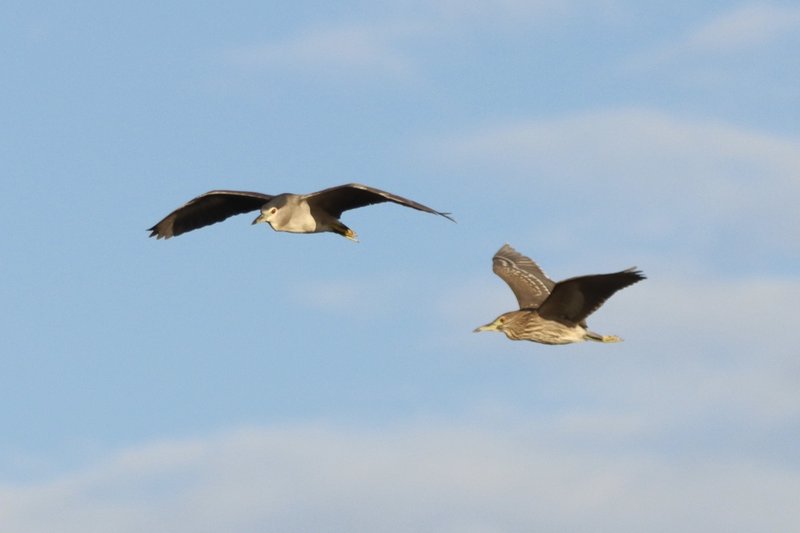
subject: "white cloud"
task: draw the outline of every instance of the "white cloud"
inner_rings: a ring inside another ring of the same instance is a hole
[[[535,0],[472,0],[468,1],[438,0],[431,2],[408,0],[371,12],[368,6],[356,21],[339,25],[302,28],[287,37],[233,48],[224,53],[225,60],[234,65],[251,70],[288,69],[337,76],[357,73],[389,76],[400,80],[416,82],[420,80],[420,65],[430,49],[438,47],[441,41],[459,40],[479,28],[483,31],[507,32],[514,28],[551,28],[553,19],[563,19],[576,13],[586,14],[589,10],[599,18],[614,16],[618,8],[617,0]]]
[[[152,443],[128,451],[56,481],[0,488],[0,516],[4,533],[166,532],[261,531],[503,532],[612,530],[617,531],[788,531],[800,528],[800,512],[794,502],[800,487],[800,473],[777,464],[708,457],[701,461],[661,454],[622,454],[609,449],[590,451],[567,445],[548,433],[553,429],[523,418],[511,427],[478,427],[468,424],[403,424],[372,431],[315,425],[233,431],[210,438]],[[609,432],[592,421],[581,437],[592,438],[593,431]]]
[[[711,58],[718,59],[724,57],[741,60],[747,57],[749,52],[762,53],[765,48],[790,38],[794,39],[800,29],[800,8],[793,6],[781,6],[773,4],[751,4],[737,7],[720,15],[708,22],[665,44],[636,54],[624,63],[627,68],[649,71],[655,67],[662,67],[666,64],[673,63],[688,67]],[[705,63],[706,68],[692,70],[690,77],[695,78],[708,76],[708,70],[719,71],[722,65],[715,63]],[[783,51],[771,52],[770,63],[790,53],[794,46],[784,44]],[[733,74],[723,76],[718,71],[716,76],[729,77]]]
[[[753,4],[741,6],[718,17],[690,34],[683,43],[678,44],[677,48],[687,51],[720,52],[732,52],[766,44],[779,39],[785,35],[800,30],[800,6],[783,6],[768,4]]]
[[[767,170],[770,178],[781,178],[788,184],[796,183],[786,173],[796,171],[800,164],[799,141],[751,131],[717,121],[679,118],[656,110],[642,108],[623,108],[614,110],[593,112],[552,119],[524,120],[488,127],[483,130],[450,139],[444,143],[448,155],[481,160],[508,167],[534,168],[540,166],[556,171],[566,171],[566,177],[590,181],[583,173],[593,168],[607,174],[626,167],[659,175],[673,172],[673,167],[664,169],[662,163],[671,162],[681,165],[680,170],[688,171],[705,168],[709,163],[719,167],[731,160],[746,171],[755,165]],[[627,181],[640,181],[648,177],[639,175],[622,176]],[[680,175],[673,175],[680,184],[690,180]],[[655,164],[647,164],[656,156]]]
[[[518,23],[522,20],[530,22],[538,17],[545,17],[562,16],[573,12],[578,9],[608,2],[583,1],[533,0],[469,0],[465,1],[451,0],[438,0],[431,2],[424,2],[424,9],[432,11],[443,21],[479,22],[483,24],[495,21],[503,21],[507,23]]]
[[[382,27],[350,26],[346,27],[309,29],[282,41],[244,46],[231,50],[226,54],[230,62],[243,67],[257,69],[268,69],[274,67],[322,71],[331,75],[348,74],[355,72],[378,72],[395,77],[406,78],[413,76],[413,67],[407,58],[392,43],[399,33],[405,33],[405,30]]]
[[[571,235],[588,220],[602,221],[613,234],[635,236],[654,242],[667,238],[695,246],[719,247],[737,231],[740,249],[754,257],[766,248],[795,252],[800,251],[800,210],[794,209],[792,199],[800,196],[800,140],[750,130],[718,121],[681,118],[650,109],[628,108],[540,120],[519,120],[453,136],[433,145],[432,151],[443,163],[474,175],[476,188],[491,174],[495,194],[540,204],[546,199],[553,215],[537,221],[537,233],[546,233],[541,225],[552,221],[556,232],[568,227]],[[580,206],[582,217],[562,219],[560,205]]]

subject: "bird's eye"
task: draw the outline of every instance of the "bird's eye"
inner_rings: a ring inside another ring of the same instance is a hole
[[[271,208],[270,212],[271,214],[275,214],[277,212],[277,208],[273,207],[274,208]]]
[[[499,323],[501,323],[501,324],[505,322],[505,319],[506,318],[502,317],[498,319]]]

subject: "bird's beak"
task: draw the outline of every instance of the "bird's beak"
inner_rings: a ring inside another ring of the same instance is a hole
[[[495,322],[488,324],[479,327],[472,331],[474,332],[495,331],[497,330],[497,326]]]
[[[266,221],[264,215],[264,213],[260,213],[252,222],[253,225],[261,222],[265,222]]]

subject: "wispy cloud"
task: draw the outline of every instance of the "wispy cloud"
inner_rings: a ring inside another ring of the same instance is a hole
[[[701,461],[667,455],[616,453],[613,447],[588,451],[565,444],[549,435],[553,428],[521,419],[516,427],[475,427],[470,425],[413,423],[373,431],[316,425],[231,431],[214,437],[148,444],[120,454],[55,482],[0,488],[0,519],[5,533],[169,531],[173,533],[228,530],[245,531],[441,531],[464,532],[556,530],[673,531],[788,531],[800,528],[800,513],[793,499],[800,489],[800,473],[775,464],[714,458]],[[594,432],[615,431],[619,423],[606,427],[571,417],[563,423],[568,428],[580,427],[582,438],[591,438]]]
[[[436,47],[446,41],[449,47],[477,28],[502,33],[512,28],[551,28],[553,20],[563,19],[577,12],[584,13],[590,11],[600,17],[615,12],[617,3],[613,0],[577,0],[565,1],[543,0],[530,1],[514,0],[472,0],[468,1],[438,0],[432,2],[408,1],[394,3],[387,14],[385,8],[371,14],[368,9],[356,20],[335,25],[302,27],[282,38],[275,38],[231,48],[222,54],[228,63],[250,70],[286,69],[330,76],[361,74],[388,76],[407,81],[417,81],[421,78],[420,69],[431,47]]]
[[[769,46],[796,35],[800,29],[800,8],[793,6],[783,6],[772,4],[750,4],[734,8],[666,43],[653,49],[645,50],[628,59],[625,64],[628,68],[639,69],[650,69],[654,67],[662,67],[666,64],[677,63],[692,65],[710,58],[732,57],[745,55],[749,52],[759,52]],[[784,52],[788,54],[788,49],[784,46]]]
[[[376,73],[402,78],[412,77],[414,68],[411,63],[395,45],[394,40],[398,35],[399,29],[360,26],[308,29],[282,40],[246,45],[227,51],[226,56],[230,62],[241,67],[251,69],[263,69],[280,68],[284,69],[320,71],[330,75],[351,74],[355,72],[365,72]]]
[[[677,44],[676,49],[688,51],[705,52],[731,52],[763,45],[778,40],[789,33],[800,30],[800,7],[768,4],[744,5],[722,15],[689,34],[684,41]]]
[[[433,145],[442,163],[478,175],[493,175],[495,193],[521,198],[527,193],[533,202],[547,198],[550,207],[581,200],[583,216],[606,222],[616,231],[629,233],[638,227],[650,241],[668,237],[706,246],[734,231],[757,250],[767,245],[779,250],[799,250],[796,228],[800,226],[800,213],[790,205],[789,198],[800,196],[800,141],[713,120],[679,117],[652,109],[628,108],[540,120],[519,120],[458,134]],[[586,225],[584,220],[555,218],[556,224]]]
[[[431,2],[421,2],[420,7],[443,21],[455,21],[469,24],[477,22],[482,24],[491,23],[518,24],[522,22],[529,24],[537,19],[554,17],[566,15],[582,9],[600,8],[603,3],[608,6],[609,2],[590,0],[570,0],[566,1],[550,0],[470,0],[466,1],[450,0],[436,0]]]
[[[640,108],[621,108],[539,120],[521,120],[493,126],[447,140],[444,144],[449,153],[474,160],[485,160],[508,167],[533,167],[552,164],[554,170],[566,170],[568,177],[589,180],[588,176],[580,177],[588,169],[614,167],[614,174],[622,167],[641,166],[638,170],[656,171],[660,175],[672,173],[673,169],[663,169],[660,164],[675,157],[682,170],[707,166],[703,159],[720,164],[730,159],[739,160],[748,169],[754,164],[765,167],[771,178],[783,177],[786,185],[796,183],[787,173],[795,171],[800,163],[800,156],[797,151],[800,141],[753,131],[712,120],[682,118],[652,109]],[[641,174],[622,176],[627,180],[640,180]],[[678,181],[689,181],[680,175],[674,175]],[[647,163],[657,156],[656,165]]]

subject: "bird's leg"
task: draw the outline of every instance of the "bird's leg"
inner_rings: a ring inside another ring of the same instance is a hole
[[[347,228],[346,232],[343,235],[347,238],[355,242],[359,242],[357,236],[357,235],[352,229],[348,228]]]
[[[355,242],[359,242],[357,236],[356,232],[351,229],[339,221],[337,219],[330,227],[332,231],[349,239]]]
[[[589,340],[605,343],[613,343],[622,342],[623,339],[615,335],[601,335],[591,331],[587,330],[585,338]]]

